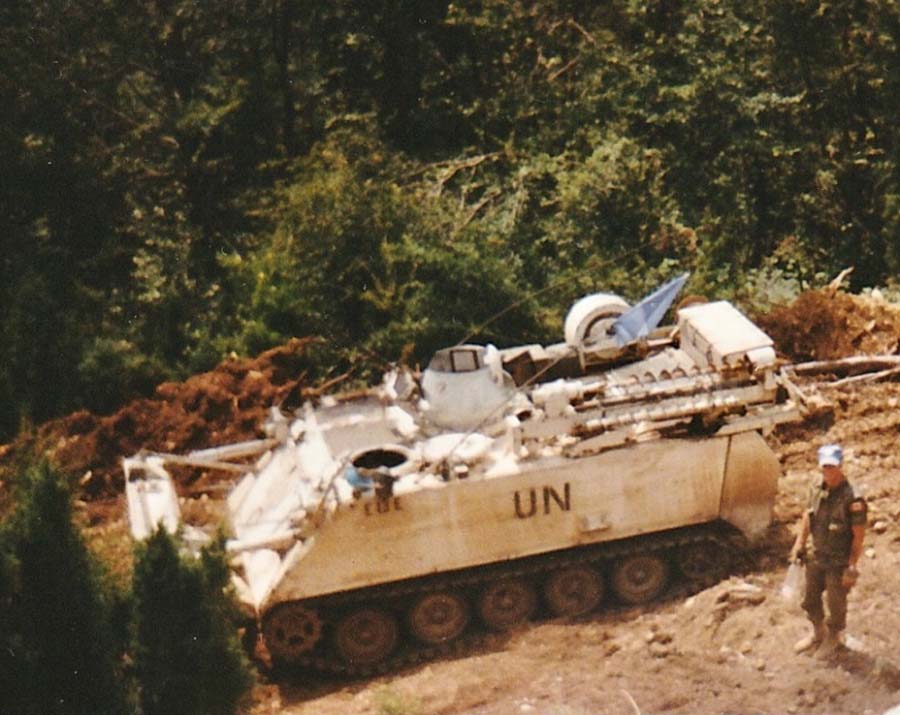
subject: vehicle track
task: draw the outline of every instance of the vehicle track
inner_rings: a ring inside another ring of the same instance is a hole
[[[307,670],[344,677],[370,677],[431,660],[468,653],[484,642],[491,631],[474,616],[465,632],[450,642],[429,645],[418,642],[407,632],[401,633],[399,645],[389,656],[375,663],[357,664],[347,662],[335,649],[332,641],[337,620],[357,609],[369,607],[388,610],[400,624],[416,597],[431,593],[451,592],[463,594],[468,604],[472,605],[481,589],[504,579],[523,579],[539,591],[539,584],[550,575],[566,567],[587,564],[599,569],[608,585],[612,565],[626,557],[650,554],[662,556],[670,567],[667,586],[656,600],[685,598],[715,583],[728,573],[744,550],[740,535],[727,532],[725,525],[713,524],[627,539],[618,542],[580,547],[521,559],[352,591],[300,602],[303,606],[320,614],[324,613],[321,638],[311,652],[289,660],[273,656],[273,674],[275,678],[288,677],[296,670]],[[613,613],[635,607],[618,600],[605,599],[601,608]],[[705,552],[712,557],[708,569],[698,569],[697,555]],[[682,562],[690,547],[694,556],[692,565],[688,566]],[[539,613],[548,616],[544,607]]]

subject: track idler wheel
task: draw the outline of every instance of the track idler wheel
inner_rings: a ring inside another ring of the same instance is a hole
[[[497,631],[503,631],[508,630],[529,620],[535,612],[537,605],[537,596],[532,585],[523,579],[517,578],[506,578],[487,585],[479,596],[477,607],[479,615],[484,623],[490,628]]]
[[[462,634],[470,620],[470,611],[468,603],[462,596],[449,592],[437,592],[420,596],[407,612],[407,622],[411,633],[417,640],[429,645],[435,645],[452,641]]]
[[[557,616],[576,617],[590,612],[598,607],[604,597],[604,586],[602,577],[596,570],[586,565],[574,565],[559,569],[549,576],[544,586],[543,592],[545,601],[551,613]]]
[[[396,619],[389,611],[376,607],[361,607],[350,612],[341,618],[337,623],[334,634],[334,646],[341,659],[350,666],[370,666],[378,664],[388,658],[396,648],[399,638],[399,627]]]
[[[663,592],[668,582],[670,570],[668,563],[662,555],[648,553],[625,557],[617,561],[614,566],[611,577],[612,588],[619,599],[628,604],[642,604],[654,600]]]
[[[266,646],[274,660],[287,663],[293,662],[313,650],[321,638],[322,630],[322,622],[315,610],[301,604],[288,602],[277,606],[264,617],[262,628]]]

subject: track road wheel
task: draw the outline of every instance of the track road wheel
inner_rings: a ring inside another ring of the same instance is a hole
[[[537,605],[537,596],[531,584],[521,578],[506,578],[486,586],[481,593],[478,600],[478,613],[484,623],[490,628],[497,631],[508,630],[529,620],[535,612]]]
[[[321,638],[322,623],[316,611],[301,604],[288,602],[277,606],[264,617],[262,628],[266,646],[274,660],[286,663],[294,662],[302,656],[312,651]]]
[[[640,554],[622,558],[615,563],[612,573],[611,582],[613,590],[622,601],[629,604],[642,604],[653,600],[661,594],[667,585],[670,570],[667,562],[661,555],[653,554]]]
[[[340,619],[335,627],[334,644],[340,658],[349,665],[358,666],[374,665],[386,659],[396,648],[399,637],[399,628],[396,618],[386,610],[375,607],[362,607],[352,611]]]
[[[407,622],[411,632],[416,639],[426,644],[435,645],[452,641],[464,631],[470,619],[470,609],[465,599],[458,594],[447,592],[438,592],[424,595],[417,599],[407,614]]]
[[[571,617],[583,615],[592,611],[601,603],[604,593],[603,579],[596,570],[586,565],[574,565],[559,569],[551,574],[545,583],[543,592],[548,608],[554,615]]]

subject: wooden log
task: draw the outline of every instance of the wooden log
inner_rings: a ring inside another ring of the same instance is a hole
[[[842,387],[847,385],[865,382],[873,382],[883,380],[891,377],[900,374],[900,367],[893,368],[872,373],[858,374],[853,376],[840,379],[830,383],[826,383],[825,387]]]
[[[799,375],[816,375],[828,373],[839,375],[855,375],[893,369],[900,366],[900,355],[860,355],[840,359],[808,362],[790,366],[787,370]]]

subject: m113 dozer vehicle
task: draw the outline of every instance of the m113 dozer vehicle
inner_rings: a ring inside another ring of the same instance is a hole
[[[253,614],[274,662],[354,674],[377,672],[450,647],[470,632],[511,629],[541,612],[571,617],[589,613],[608,600],[621,604],[642,604],[658,597],[671,581],[708,583],[741,544],[757,539],[770,523],[780,466],[762,436],[777,424],[799,418],[798,391],[778,367],[771,339],[728,302],[699,303],[679,309],[675,325],[659,325],[687,276],[680,276],[632,307],[616,295],[594,294],[577,301],[566,318],[564,343],[505,348],[464,344],[439,351],[422,374],[394,369],[378,387],[346,395],[327,396],[289,416],[274,407],[263,439],[181,455],[142,453],[123,461],[132,536],[142,540],[158,528],[181,531],[188,544],[208,538],[182,520],[171,466],[227,470],[237,475],[225,507],[234,582],[240,599]]]

